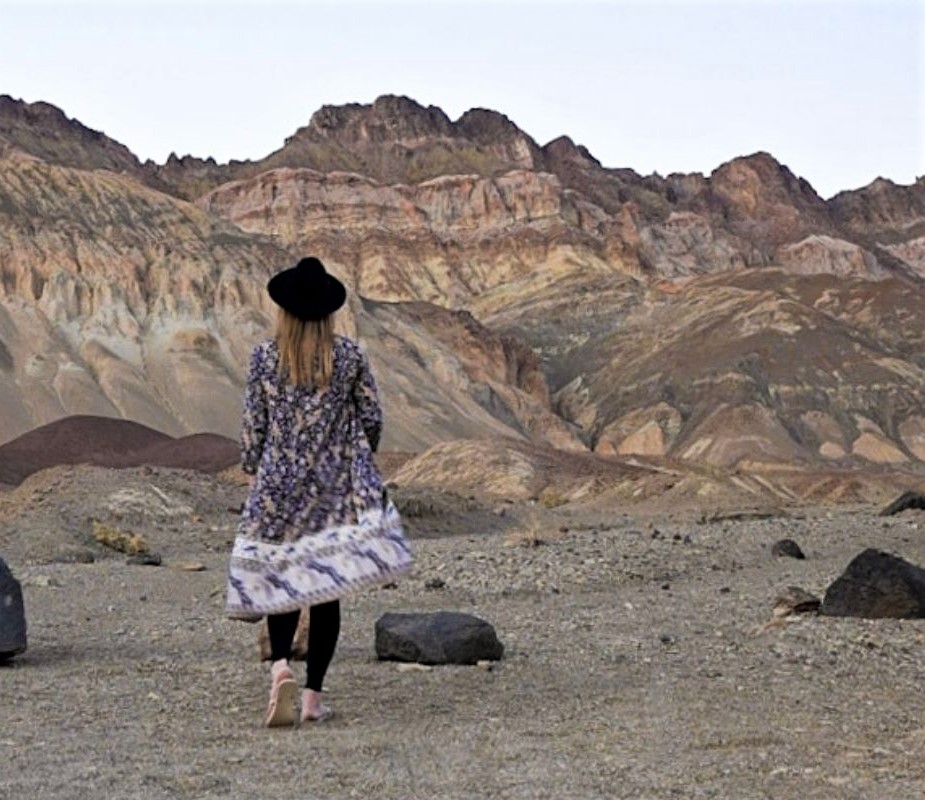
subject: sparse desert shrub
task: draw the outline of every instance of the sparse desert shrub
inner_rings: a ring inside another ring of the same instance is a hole
[[[539,495],[538,500],[541,505],[548,509],[555,508],[564,505],[568,502],[568,498],[563,495],[551,487],[546,487]]]
[[[130,555],[144,554],[149,552],[149,546],[142,535],[135,533],[128,533],[106,524],[93,520],[93,532],[95,541],[114,550]]]
[[[519,546],[531,548],[551,543],[561,538],[560,534],[542,528],[534,511],[524,526],[512,529],[505,537],[504,544],[509,547]]]
[[[409,518],[415,518],[437,514],[437,508],[433,502],[421,497],[404,497],[396,500],[396,506],[402,516]]]

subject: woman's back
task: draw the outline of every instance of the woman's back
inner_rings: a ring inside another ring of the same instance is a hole
[[[356,343],[345,337],[334,337],[333,373],[327,387],[296,385],[280,369],[280,352],[275,340],[264,341],[254,349],[245,402],[245,430],[253,430],[253,435],[244,434],[244,457],[257,474],[256,488],[244,510],[246,519],[251,511],[255,524],[259,519],[274,539],[296,524],[320,530],[331,525],[355,523],[364,510],[381,503],[382,481],[372,457],[381,432],[382,417],[375,386],[365,355]],[[268,509],[274,510],[269,521]]]

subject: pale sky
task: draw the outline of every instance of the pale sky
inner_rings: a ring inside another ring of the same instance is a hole
[[[391,2],[143,4],[124,0],[118,5],[55,4],[34,0],[27,5],[0,1],[0,94],[56,104],[67,114],[127,145],[137,156],[162,162],[171,151],[219,159],[261,158],[276,149],[322,105],[371,101],[381,94],[402,94],[443,109],[453,120],[473,106],[502,111],[542,145],[563,133],[587,147],[607,167],[630,167],[640,173],[709,172],[734,157],[765,149],[811,183],[823,197],[867,184],[879,175],[906,184],[925,173],[925,0],[697,2],[684,0],[641,2]]]

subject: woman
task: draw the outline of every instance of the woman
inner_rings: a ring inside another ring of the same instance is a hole
[[[307,258],[272,277],[267,286],[270,297],[280,308],[275,338],[257,345],[252,354],[246,388],[242,432],[242,467],[251,478],[251,489],[243,511],[230,562],[227,608],[232,617],[252,619],[266,615],[271,647],[271,687],[266,726],[292,725],[297,688],[288,660],[301,607],[310,606],[306,688],[302,694],[301,722],[324,721],[334,714],[321,700],[322,684],[340,633],[340,598],[358,588],[393,580],[411,567],[411,557],[395,506],[389,501],[373,458],[381,434],[382,414],[367,359],[354,341],[333,334],[333,313],[343,305],[347,294],[342,283],[327,273],[318,258]]]

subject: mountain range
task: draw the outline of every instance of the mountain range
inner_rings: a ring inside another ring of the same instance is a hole
[[[474,108],[456,120],[401,96],[319,110],[275,152],[260,160],[229,162],[171,156],[165,164],[142,163],[127,148],[44,103],[29,104],[3,96],[0,105],[0,443],[62,416],[86,414],[126,418],[175,436],[206,432],[236,436],[246,354],[271,329],[274,311],[263,289],[268,276],[306,254],[317,254],[352,290],[341,329],[359,336],[371,356],[387,410],[386,449],[417,452],[448,441],[501,438],[612,458],[643,458],[753,473],[782,468],[919,468],[925,456],[925,177],[906,187],[882,179],[823,201],[808,183],[765,152],[732,159],[709,174],[648,175],[606,167],[565,136],[541,146],[500,112]]]

